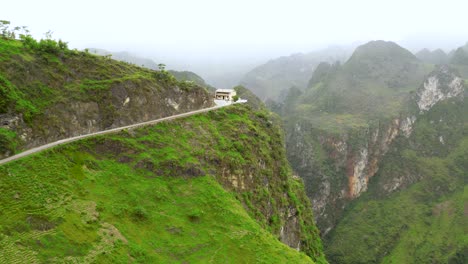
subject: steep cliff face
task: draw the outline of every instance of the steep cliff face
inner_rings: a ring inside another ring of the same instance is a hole
[[[35,50],[18,41],[1,39],[0,44],[0,93],[2,97],[0,104],[0,129],[14,133],[13,144],[4,144],[0,151],[0,158],[10,155],[18,151],[65,138],[154,119],[192,110],[213,106],[209,93],[203,88],[191,83],[177,81],[166,71],[154,71],[82,52],[66,50],[57,53]]]
[[[467,135],[468,113],[468,105],[465,97],[467,93],[465,88],[464,94],[440,101],[426,111],[416,115],[416,119],[412,126],[412,133],[407,138],[403,133],[396,137],[385,155],[379,162],[379,170],[368,185],[368,191],[355,200],[341,217],[340,223],[330,232],[325,241],[327,255],[331,263],[466,263],[468,259],[468,244],[465,238],[466,216],[466,198],[468,170],[468,139]]]
[[[287,132],[287,153],[293,167],[304,180],[307,192],[311,198],[318,225],[323,235],[327,234],[332,228],[348,203],[367,191],[370,178],[378,171],[380,160],[388,150],[392,142],[399,134],[410,133],[411,125],[414,121],[413,117],[403,119],[395,118],[386,124],[380,123],[341,134],[330,134],[323,130],[313,127],[306,123],[297,123],[295,129]]]
[[[441,66],[438,71],[427,78],[424,83],[422,88],[418,90],[417,97],[417,104],[421,112],[429,110],[433,106],[440,101],[457,96],[461,95],[463,92],[463,81],[460,77],[455,75],[455,73],[451,72],[448,66]]]
[[[312,263],[311,258],[319,263],[326,263],[318,231],[314,224],[310,203],[304,191],[301,179],[293,175],[286,158],[280,127],[275,116],[264,110],[253,110],[249,106],[237,105],[215,111],[158,125],[85,140],[0,167],[1,189],[1,205],[0,250],[8,253],[0,255],[0,261],[16,258],[26,261],[52,261],[57,255],[72,262],[121,262],[136,261],[148,263],[187,262],[221,262]],[[41,183],[43,188],[35,188]]]
[[[448,66],[439,67],[423,78],[421,74],[425,67],[417,62],[409,52],[402,52],[399,56],[402,60],[395,59],[402,49],[394,45],[379,42],[359,48],[347,63],[335,73],[324,78],[302,96],[291,102],[297,106],[292,112],[283,113],[286,124],[286,136],[288,158],[296,172],[304,179],[307,192],[312,201],[318,225],[323,235],[327,234],[339,220],[346,206],[353,200],[359,197],[368,190],[370,179],[378,172],[382,159],[391,148],[394,141],[399,136],[408,137],[412,134],[413,126],[419,116],[439,102],[455,97],[459,98],[464,96],[464,81]],[[384,187],[387,192],[393,192],[413,181],[411,176],[407,180],[403,177],[391,183],[387,182]],[[348,70],[357,65],[365,65],[366,71],[363,75],[359,73],[363,68],[353,69],[354,73],[350,75]],[[363,79],[355,82],[367,84],[352,86],[353,79],[362,75]],[[419,86],[409,89],[416,81],[415,76],[420,76]],[[414,69],[414,75],[402,72],[406,69]],[[394,64],[388,62],[387,55],[392,57]],[[379,62],[388,70],[382,71]],[[396,88],[402,85],[407,88]],[[377,67],[377,72],[371,71]],[[351,61],[360,58],[360,61]],[[369,91],[363,90],[365,86]],[[376,85],[373,89],[371,84]]]

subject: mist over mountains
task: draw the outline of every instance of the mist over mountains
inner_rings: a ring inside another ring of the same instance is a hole
[[[167,47],[97,44],[88,47],[91,52],[96,52],[105,55],[112,53],[114,59],[126,61],[129,56],[139,58],[131,62],[138,65],[156,69],[158,63],[166,64],[169,70],[184,71],[190,71],[199,75],[210,85],[220,88],[230,88],[238,84],[253,85],[251,89],[255,90],[256,82],[262,82],[262,80],[252,80],[251,76],[257,71],[268,71],[275,67],[283,69],[288,73],[296,72],[297,77],[292,82],[274,81],[274,78],[282,78],[278,76],[273,77],[274,86],[287,85],[292,86],[305,87],[312,71],[321,61],[333,62],[338,61],[344,62],[351,54],[356,47],[369,41],[357,41],[350,43],[331,43],[327,45],[319,45],[283,46],[279,47],[271,46],[259,46],[253,45],[231,46],[224,49],[208,50],[193,48],[196,52],[190,52],[188,47],[182,48],[177,51],[172,50]],[[417,58],[432,62],[442,62],[447,59],[439,54],[444,52],[447,56],[457,48],[465,44],[466,40],[459,37],[451,37],[441,40],[437,38],[425,37],[411,37],[395,42],[416,54]],[[427,53],[429,52],[436,52],[435,56]],[[275,98],[279,93],[274,92]],[[269,78],[273,76],[265,76],[263,78]]]

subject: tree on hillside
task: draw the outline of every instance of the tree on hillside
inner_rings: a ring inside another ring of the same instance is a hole
[[[0,20],[0,31],[3,38],[9,38],[11,33],[9,30],[10,24],[11,24],[10,21],[4,20]]]
[[[165,71],[165,69],[166,65],[162,63],[160,63],[159,62],[158,67],[161,72]]]

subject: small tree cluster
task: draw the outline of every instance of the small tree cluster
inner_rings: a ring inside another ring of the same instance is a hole
[[[161,63],[162,64],[158,64],[159,71],[156,71],[155,75],[157,79],[158,79],[166,83],[167,84],[177,84],[177,80],[176,79],[170,72],[165,69],[166,65]]]
[[[10,21],[4,20],[0,20],[0,33],[2,38],[7,39],[17,39],[17,36],[22,41],[25,47],[34,50],[43,52],[56,53],[68,50],[68,43],[61,40],[55,41],[57,40],[52,39],[52,31],[45,32],[45,38],[38,41],[31,36],[27,27],[25,26],[20,26],[12,27]]]
[[[19,26],[11,27],[11,22],[6,20],[0,20],[0,33],[2,38],[7,39],[16,39],[18,35],[21,39],[21,36],[28,35],[29,31],[26,26]]]
[[[57,40],[52,39],[52,33],[53,32],[49,31],[45,33],[46,38],[39,41],[35,39],[30,35],[23,35],[22,34],[21,39],[25,47],[33,50],[43,52],[50,53],[54,53],[56,54],[62,51],[67,51],[68,49],[68,43],[61,40],[55,41]]]

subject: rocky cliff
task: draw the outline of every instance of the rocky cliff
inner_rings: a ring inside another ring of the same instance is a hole
[[[353,201],[348,207],[335,228],[326,236],[326,253],[332,263],[466,263],[468,259],[468,245],[464,236],[466,212],[466,180],[468,176],[468,144],[467,132],[468,116],[467,91],[458,92],[459,86],[452,86],[451,92],[458,95],[436,102],[428,109],[418,108],[411,126],[411,133],[400,132],[392,142],[388,151],[379,161],[379,169],[366,186],[368,190]],[[457,81],[458,77],[442,69],[437,73],[428,77],[436,78],[440,90],[441,80],[446,78],[445,86]],[[431,81],[426,81],[415,97],[415,104],[421,100],[420,95],[426,92]],[[353,241],[352,245],[347,241]]]

